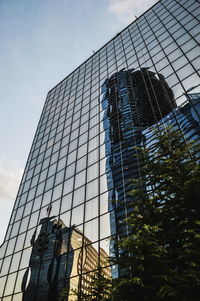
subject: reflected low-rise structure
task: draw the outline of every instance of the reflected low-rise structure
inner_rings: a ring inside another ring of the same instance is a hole
[[[200,67],[199,45],[200,37],[200,2],[193,0],[167,1],[161,0],[118,34],[58,84],[48,93],[24,172],[3,244],[0,249],[0,300],[5,301],[48,300],[63,301],[76,301],[79,295],[91,294],[91,284],[95,275],[103,271],[105,278],[114,278],[119,276],[121,270],[114,266],[109,267],[108,257],[113,255],[116,250],[112,240],[113,236],[119,237],[128,233],[124,218],[129,215],[129,179],[139,178],[143,163],[139,155],[139,147],[150,147],[155,140],[153,128],[157,127],[162,131],[167,124],[181,131],[186,140],[199,140],[199,101],[200,83],[199,79]]]

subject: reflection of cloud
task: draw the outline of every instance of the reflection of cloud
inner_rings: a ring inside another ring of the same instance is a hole
[[[119,18],[123,23],[127,24],[134,20],[136,14],[137,17],[138,16],[145,12],[145,11],[158,1],[159,0],[138,0],[110,0],[110,3],[109,10]]]
[[[2,160],[0,160],[0,201],[10,200],[14,200],[19,184],[22,174],[23,170],[15,166],[13,167],[9,166],[12,164],[6,162]]]

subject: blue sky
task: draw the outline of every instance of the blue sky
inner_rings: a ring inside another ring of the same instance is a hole
[[[95,51],[132,21],[150,7],[158,0],[28,0],[0,0],[0,99],[1,103],[0,118],[0,137],[1,141],[0,156],[0,243],[2,242],[7,226],[21,177],[43,105],[48,91],[86,59]]]

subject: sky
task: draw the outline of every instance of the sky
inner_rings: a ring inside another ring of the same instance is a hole
[[[25,165],[37,125],[47,93],[53,87],[77,67],[125,27],[159,0],[28,0],[0,0],[0,104],[0,139],[1,143],[0,152],[0,244],[2,243]]]

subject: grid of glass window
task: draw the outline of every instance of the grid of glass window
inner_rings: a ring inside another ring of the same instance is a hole
[[[113,190],[117,190],[115,186],[120,185],[119,191],[126,193],[125,170],[122,159],[120,165],[123,175],[120,179],[121,182],[110,181],[110,176],[113,172],[108,163],[108,157],[114,156],[118,159],[124,151],[123,147],[119,148],[119,156],[109,152],[109,144],[111,139],[105,126],[105,110],[103,106],[104,88],[105,82],[123,70],[146,70],[148,77],[150,72],[158,75],[158,81],[162,77],[173,92],[176,103],[180,105],[187,100],[192,102],[192,96],[199,102],[200,83],[199,79],[200,67],[200,3],[194,0],[167,1],[161,0],[155,5],[110,41],[48,93],[24,172],[4,242],[1,247],[0,255],[0,297],[3,301],[40,300],[49,300],[49,288],[52,282],[43,279],[43,274],[47,273],[52,266],[62,266],[56,283],[58,295],[51,300],[57,300],[63,288],[67,287],[68,300],[77,300],[71,291],[83,288],[87,291],[87,281],[98,267],[104,265],[105,274],[109,277],[117,277],[118,273],[115,267],[106,266],[105,259],[112,253],[111,235],[115,235],[118,227],[113,226],[116,215],[119,220],[124,218],[124,212],[119,211],[117,216],[114,208],[109,201]],[[150,131],[147,125],[143,130],[144,135]],[[199,107],[195,106],[195,114],[199,117]],[[176,124],[184,122],[175,117]],[[42,257],[39,262],[33,260],[38,256]],[[125,81],[123,88],[130,89]],[[168,121],[164,115],[161,123]],[[146,88],[145,76],[141,75]],[[117,116],[119,122],[119,108],[117,108]],[[193,136],[199,133],[198,127]],[[185,136],[188,132],[181,129]],[[55,252],[55,240],[58,245]],[[65,261],[67,268],[62,268]],[[156,94],[154,87],[152,93]],[[48,234],[46,238],[44,233]]]

